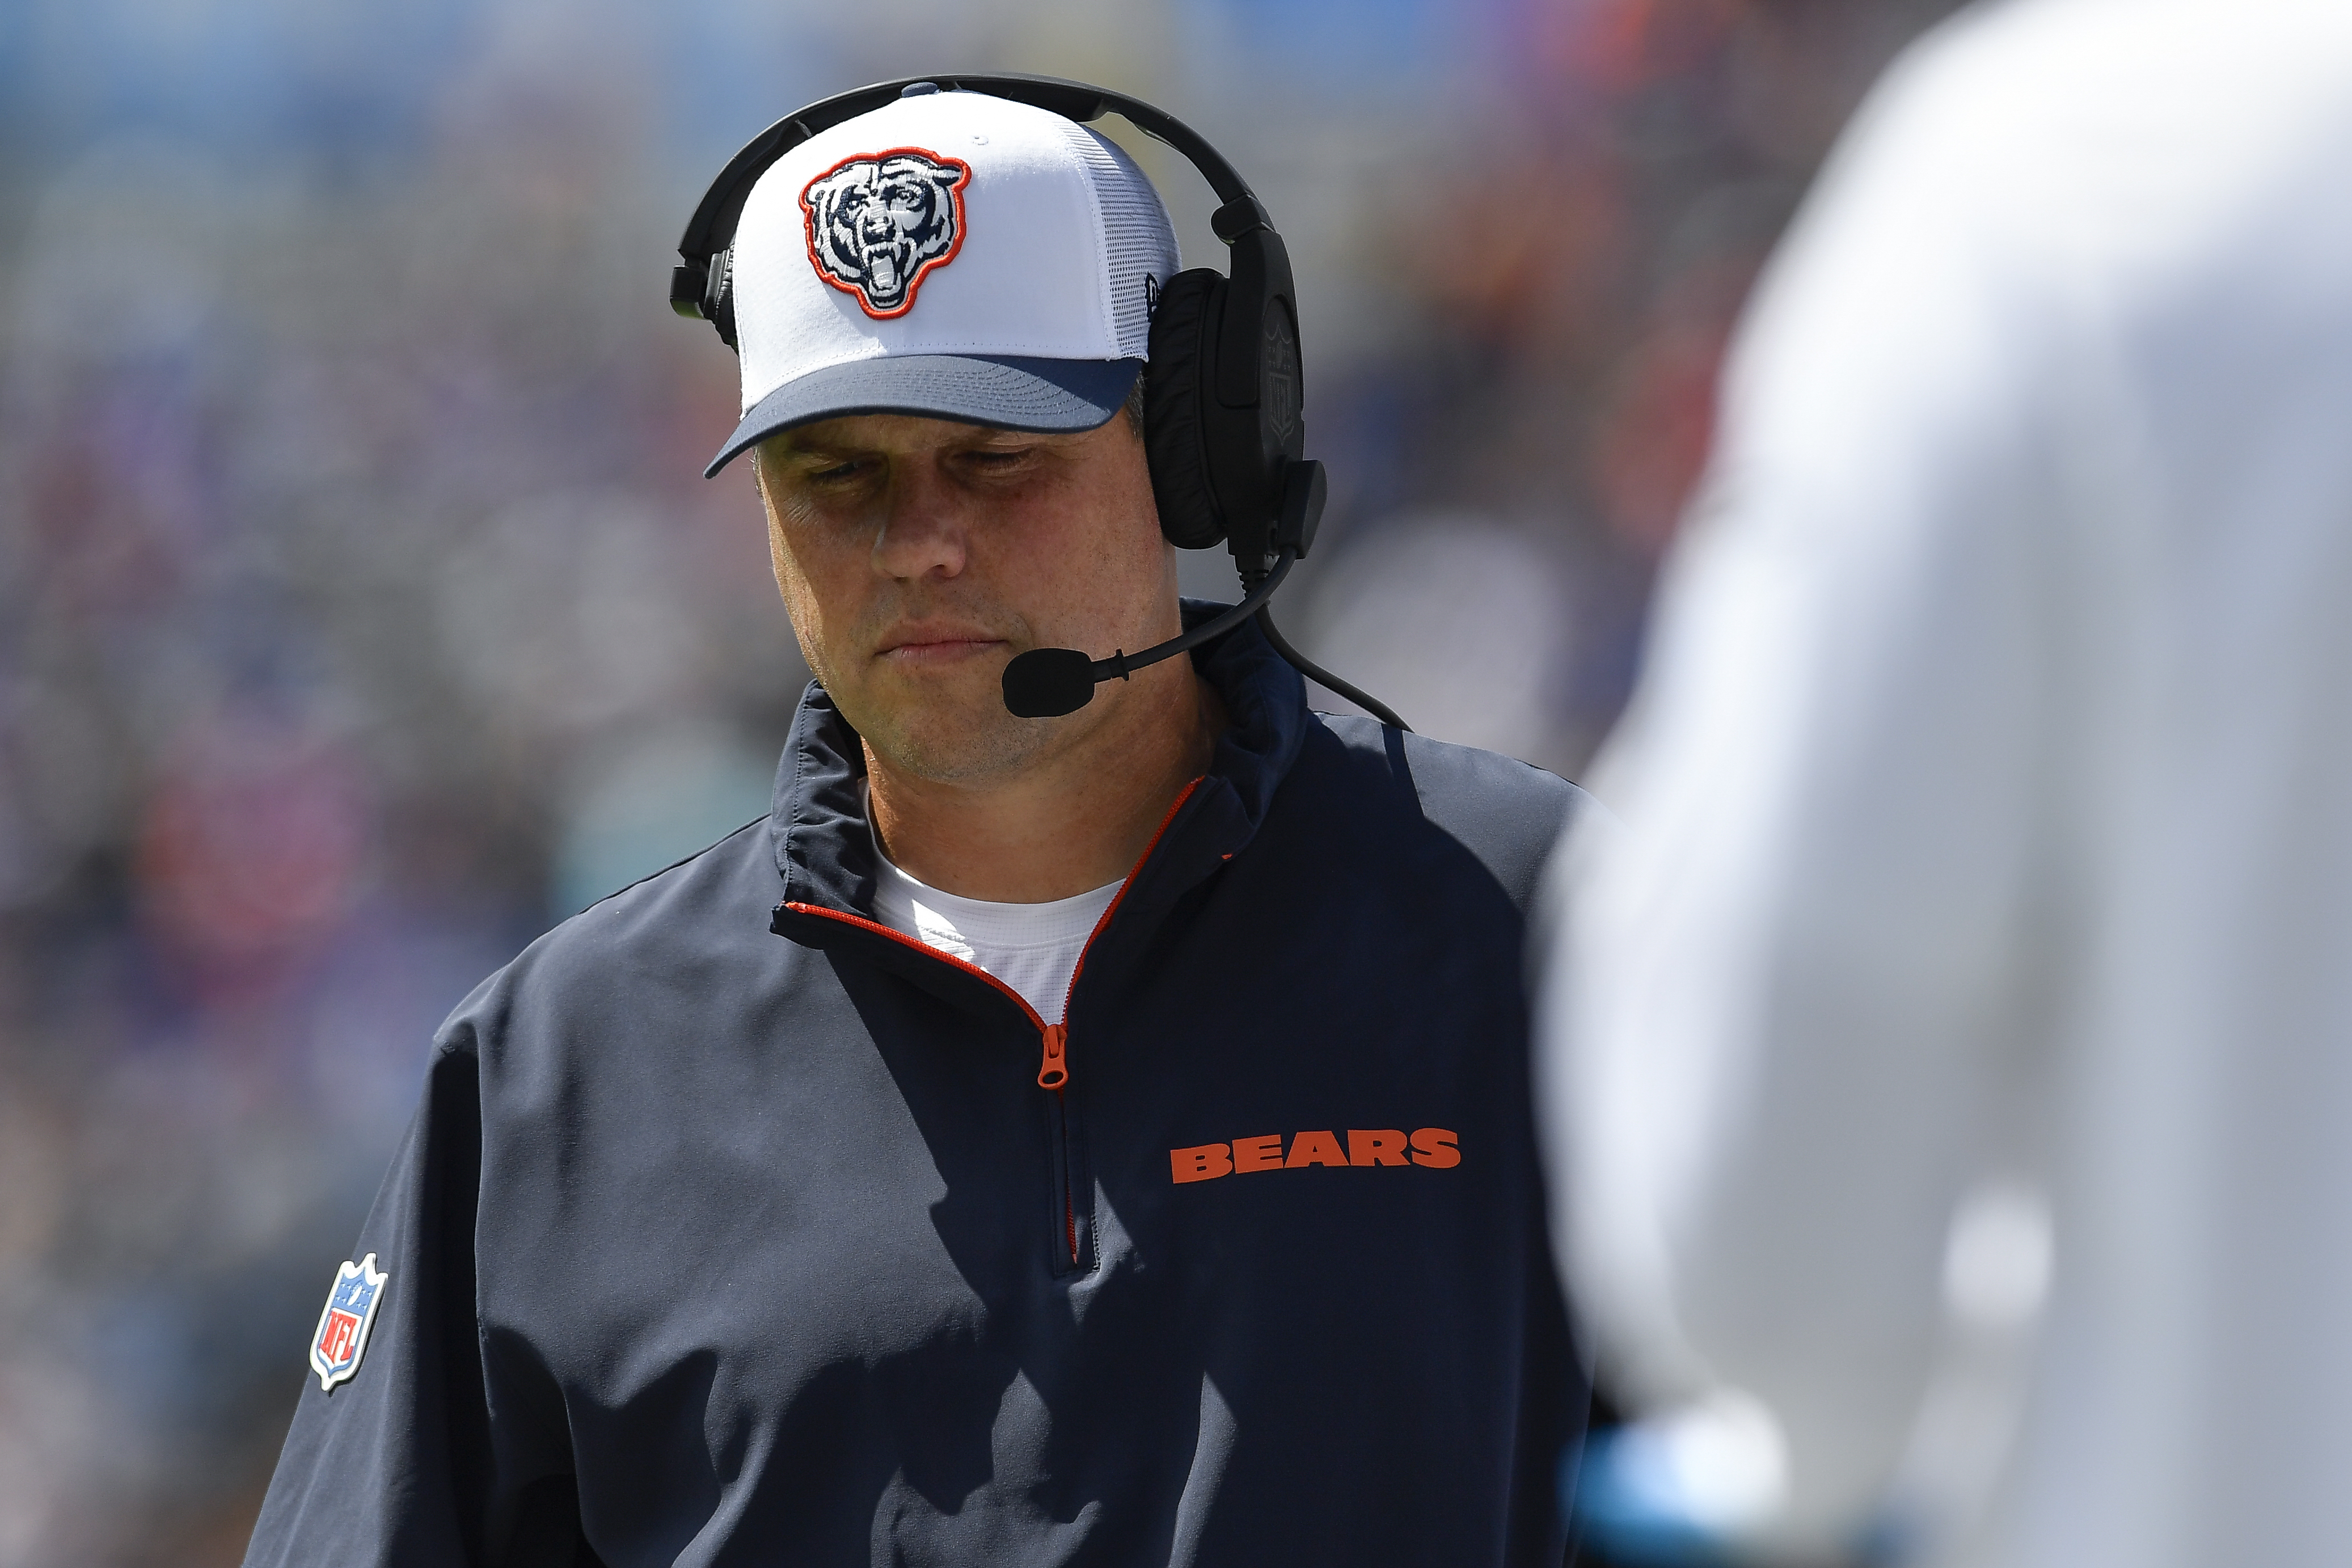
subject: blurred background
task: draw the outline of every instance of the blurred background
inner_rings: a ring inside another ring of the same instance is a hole
[[[1834,132],[1877,68],[1949,0],[875,0],[852,7],[782,0],[5,0],[0,6],[0,1566],[236,1562],[302,1380],[303,1342],[411,1108],[434,1026],[472,986],[554,920],[763,812],[775,755],[805,674],[773,593],[748,473],[698,476],[734,419],[734,364],[710,330],[666,308],[676,235],[712,172],[752,132],[801,103],[866,81],[941,68],[1023,69],[1099,80],[1158,101],[1210,135],[1255,183],[1290,241],[1302,288],[1311,449],[1332,471],[1333,509],[1283,615],[1303,649],[1387,699],[1420,728],[1576,774],[1629,685],[1650,573],[1705,450],[1717,357],[1739,300]],[[1171,195],[1189,265],[1218,261],[1206,194],[1181,163],[1114,124]],[[1189,591],[1232,597],[1226,557],[1187,559]]]

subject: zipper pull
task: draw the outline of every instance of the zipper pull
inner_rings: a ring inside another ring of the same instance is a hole
[[[1043,1026],[1043,1061],[1037,1082],[1042,1088],[1058,1090],[1065,1086],[1069,1077],[1066,1061],[1066,1029],[1065,1023],[1055,1022]]]

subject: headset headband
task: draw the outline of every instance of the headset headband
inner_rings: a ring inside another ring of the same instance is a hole
[[[895,101],[908,87],[930,83],[944,91],[971,91],[1023,102],[1084,124],[1113,112],[1183,156],[1211,185],[1221,204],[1211,222],[1217,237],[1227,245],[1255,229],[1274,230],[1265,209],[1230,162],[1196,131],[1150,103],[1113,90],[1062,78],[1011,73],[910,77],[872,85],[821,100],[775,122],[740,150],[717,176],[690,218],[678,246],[683,264],[673,270],[669,302],[679,316],[709,319],[713,299],[711,262],[730,247],[742,208],[760,175],[794,147],[828,128]]]

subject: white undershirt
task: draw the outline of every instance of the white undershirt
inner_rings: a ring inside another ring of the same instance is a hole
[[[971,963],[1018,992],[1047,1023],[1061,1022],[1067,991],[1086,942],[1123,884],[1118,882],[1062,900],[1034,904],[1000,903],[963,897],[929,887],[898,868],[881,851],[877,835],[875,915],[881,923],[935,949]]]

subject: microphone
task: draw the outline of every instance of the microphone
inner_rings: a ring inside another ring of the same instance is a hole
[[[1097,685],[1110,678],[1129,679],[1130,674],[1219,637],[1254,616],[1276,653],[1304,674],[1358,705],[1386,725],[1410,733],[1410,727],[1385,705],[1306,659],[1276,630],[1266,606],[1273,594],[1312,542],[1327,497],[1327,481],[1321,464],[1312,459],[1289,462],[1282,475],[1282,496],[1270,542],[1277,552],[1272,567],[1260,577],[1244,569],[1244,599],[1205,623],[1134,655],[1120,651],[1107,659],[1093,660],[1078,649],[1035,648],[1012,658],[1002,674],[1003,696],[1009,713],[1021,717],[1056,717],[1074,712],[1089,703]],[[1236,566],[1242,566],[1243,550],[1236,545]]]
[[[1081,650],[1041,647],[1021,653],[1009,662],[1001,676],[1006,709],[1018,717],[1055,717],[1074,712],[1089,702],[1098,683],[1112,678],[1128,679],[1130,674],[1221,636],[1254,614],[1266,602],[1298,558],[1295,549],[1285,547],[1271,571],[1243,601],[1207,622],[1133,655],[1119,652],[1106,659],[1091,660]]]

